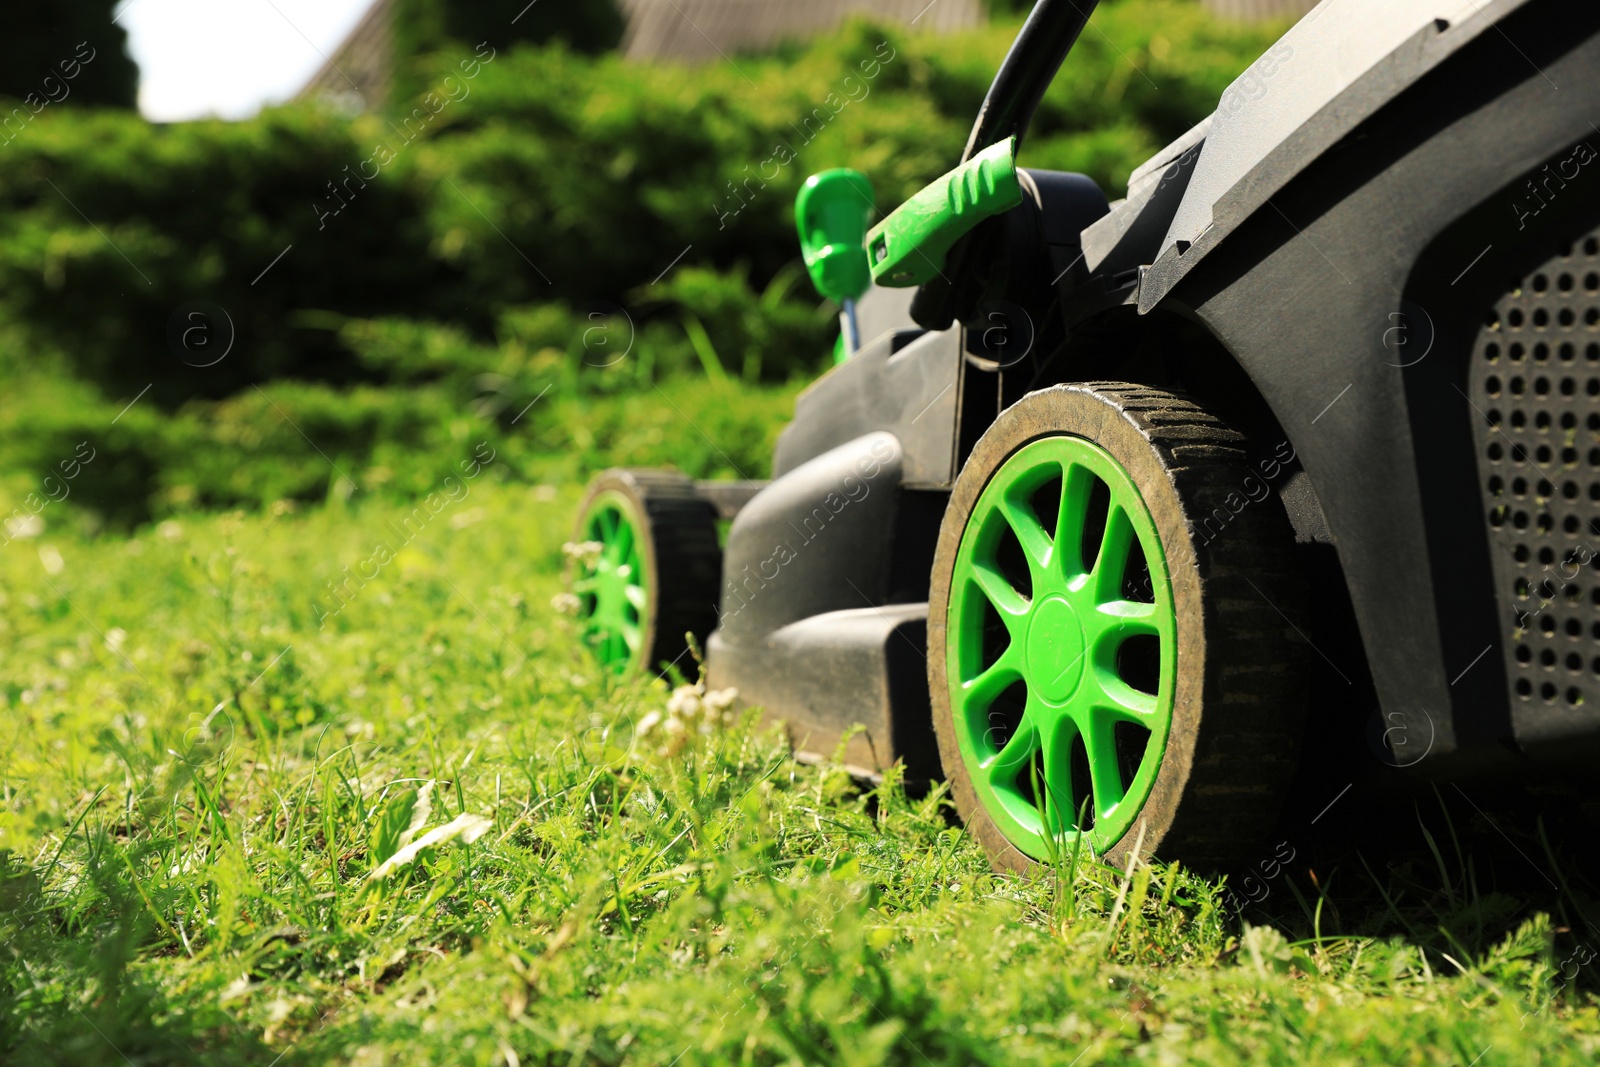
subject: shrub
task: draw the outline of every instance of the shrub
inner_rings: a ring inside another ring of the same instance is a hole
[[[986,88],[1017,27],[1014,20],[951,37],[911,36],[858,21],[828,39],[696,68],[638,65],[588,49],[579,31],[538,30],[552,43],[493,49],[465,61],[446,30],[439,50],[406,68],[416,85],[448,93],[395,117],[344,118],[306,107],[274,109],[249,122],[153,126],[128,113],[50,107],[0,154],[0,368],[12,387],[0,400],[0,472],[0,490],[20,490],[85,438],[103,450],[71,497],[122,525],[187,507],[225,507],[427,486],[471,434],[498,433],[514,469],[572,472],[613,462],[672,462],[699,475],[763,471],[795,384],[825,366],[836,325],[798,269],[792,200],[808,173],[848,164],[870,174],[885,211],[955,163]],[[1225,84],[1269,42],[1272,30],[1218,23],[1184,0],[1119,0],[1105,5],[1042,103],[1021,162],[1090,174],[1115,197],[1133,167],[1210,110]],[[576,27],[596,9],[546,2],[532,10]],[[371,177],[361,173],[381,143],[394,155]]]
[[[495,53],[480,64],[443,51],[419,67],[438,85],[452,72],[461,97],[395,124],[371,115],[353,122],[311,110],[277,109],[249,122],[152,127],[131,114],[46,112],[0,156],[0,305],[112,396],[154,385],[152,399],[168,408],[194,395],[221,399],[255,383],[287,376],[347,385],[381,381],[404,365],[357,359],[335,327],[345,318],[404,316],[449,322],[484,343],[511,307],[558,303],[578,312],[595,300],[628,306],[640,329],[694,315],[734,374],[756,365],[779,379],[825,355],[828,329],[804,283],[770,287],[797,260],[791,202],[807,173],[848,164],[870,173],[885,211],[952,164],[1015,23],[950,37],[909,37],[860,22],[809,46],[692,69],[629,64],[614,56],[582,57],[560,43]],[[1023,162],[1080,168],[1114,192],[1132,167],[1207,111],[1227,81],[1268,40],[1265,31],[1215,23],[1194,5],[1173,0],[1130,0],[1103,8],[1101,33],[1087,33],[1044,101]],[[197,299],[219,306],[230,320],[237,344],[222,363],[198,371],[176,356],[168,331]],[[380,141],[397,154],[369,180],[361,176]],[[669,358],[675,346],[659,328],[656,354]]]
[[[301,313],[325,308],[356,316],[425,308],[449,276],[430,252],[420,191],[407,176],[384,172],[363,187],[351,181],[342,216],[319,217],[318,202],[338,203],[329,189],[372,153],[359,138],[363,128],[315,112],[278,110],[247,123],[204,122],[156,128],[134,116],[110,112],[45,114],[0,155],[0,303],[6,315],[31,327],[36,340],[62,349],[76,371],[112,395],[136,392],[153,382],[151,400],[168,407],[194,395],[222,397],[260,381],[286,376],[353,382],[363,375],[332,333]],[[216,365],[196,370],[225,339],[226,323],[215,323],[213,348],[181,360],[168,333],[180,310],[200,299],[221,307],[232,322],[233,351]]]
[[[560,49],[520,49],[495,59],[453,120],[411,161],[447,193],[430,200],[435,245],[477,298],[504,306],[548,299],[621,301],[681,255],[679,266],[730,272],[745,266],[757,292],[795,258],[792,201],[806,175],[833,166],[852,165],[872,176],[880,211],[887,211],[955,163],[988,85],[1016,31],[1015,21],[951,37],[913,36],[856,21],[831,38],[771,55],[684,69],[629,64],[612,55],[587,60]],[[1131,0],[1102,7],[1097,32],[1086,32],[1044,100],[1023,151],[1024,165],[1068,167],[1086,172],[1116,197],[1134,166],[1209,113],[1225,85],[1270,42],[1273,30],[1216,22],[1195,4],[1174,0]]]
[[[747,381],[784,380],[799,375],[814,375],[830,358],[830,337],[836,330],[827,308],[820,308],[797,261],[779,271],[759,294],[750,285],[745,264],[725,273],[698,268],[685,268],[659,287],[659,298],[678,308],[692,346],[705,348],[698,356],[711,375],[736,374]],[[648,290],[635,294],[640,299],[648,299]],[[791,298],[798,289],[800,299]]]

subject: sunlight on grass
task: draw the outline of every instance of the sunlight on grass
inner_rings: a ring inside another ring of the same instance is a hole
[[[1400,937],[1291,941],[1273,927],[1235,927],[1215,884],[1163,865],[1112,871],[1085,855],[1034,880],[991,874],[979,848],[946,818],[942,789],[912,796],[895,777],[863,793],[839,766],[802,767],[750,720],[696,732],[670,755],[634,727],[669,704],[665,682],[616,685],[595,669],[553,609],[576,492],[483,480],[459,509],[471,522],[433,521],[319,628],[313,608],[410,510],[375,502],[349,509],[182,518],[119,540],[46,534],[0,551],[4,579],[0,841],[0,1045],[12,1063],[638,1063],[1428,1063],[1593,1062],[1597,1024],[1566,983],[1544,918],[1458,959],[1460,972]]]

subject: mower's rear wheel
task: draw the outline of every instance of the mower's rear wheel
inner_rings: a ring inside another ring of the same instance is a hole
[[[1119,863],[1140,839],[1141,851],[1213,871],[1248,861],[1273,822],[1297,764],[1305,703],[1304,596],[1287,519],[1276,499],[1248,500],[1253,475],[1242,437],[1189,401],[1152,389],[1112,382],[1041,389],[1004,412],[979,441],[955,485],[936,548],[928,622],[930,691],[942,760],[959,811],[998,868],[1024,869],[1071,852],[1080,839],[1086,851]]]
[[[575,539],[583,547],[572,564],[571,587],[578,600],[578,615],[584,640],[604,668],[619,674],[676,666],[687,677],[694,678],[698,667],[687,655],[686,633],[701,643],[715,626],[721,567],[714,506],[696,494],[694,481],[676,472],[660,470],[611,469],[593,478],[581,510]]]

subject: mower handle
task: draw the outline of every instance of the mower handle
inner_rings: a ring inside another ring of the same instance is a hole
[[[868,274],[878,285],[919,287],[910,307],[911,318],[927,329],[947,329],[954,320],[952,304],[959,299],[954,280],[962,278],[972,229],[1022,202],[1015,163],[1019,142],[1049,86],[1097,6],[1099,0],[1037,0],[986,94],[958,166],[904,203],[867,234],[868,249],[860,247],[864,215],[856,200],[871,206],[872,192],[864,175],[840,169],[811,177],[799,194],[795,212],[806,263],[819,292],[844,304],[844,356],[856,348],[854,300],[866,287]]]
[[[1013,137],[1020,141],[1040,101],[1098,4],[1098,0],[1038,0],[1000,67],[983,102],[960,162],[964,163],[987,148]]]

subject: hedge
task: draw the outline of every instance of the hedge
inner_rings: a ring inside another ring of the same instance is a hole
[[[706,378],[730,397],[780,397],[730,415],[713,399],[695,417],[726,421],[742,467],[755,467],[793,385],[827,365],[836,321],[798,270],[791,203],[806,175],[831,166],[854,165],[871,176],[884,211],[953,164],[1016,21],[953,36],[911,35],[857,21],[829,39],[692,68],[629,64],[614,54],[580,55],[564,43],[454,46],[416,60],[410,71],[424,90],[401,107],[352,119],[307,105],[273,109],[250,121],[154,126],[125,111],[49,107],[0,152],[0,414],[0,470],[30,480],[84,434],[99,432],[106,451],[73,495],[113,522],[135,522],[176,509],[319,498],[338,488],[323,459],[285,414],[365,490],[426,485],[434,456],[468,428],[489,428],[528,450],[604,462],[610,448],[634,457],[676,457],[710,474],[726,461],[649,417],[650,404]],[[1106,2],[1041,105],[1022,164],[1088,172],[1115,198],[1133,167],[1209,111],[1227,83],[1271,42],[1272,29],[1219,23],[1185,0]],[[516,417],[548,386],[552,402]],[[583,413],[602,411],[611,422],[590,429]],[[143,399],[111,429],[112,419],[134,395]]]

